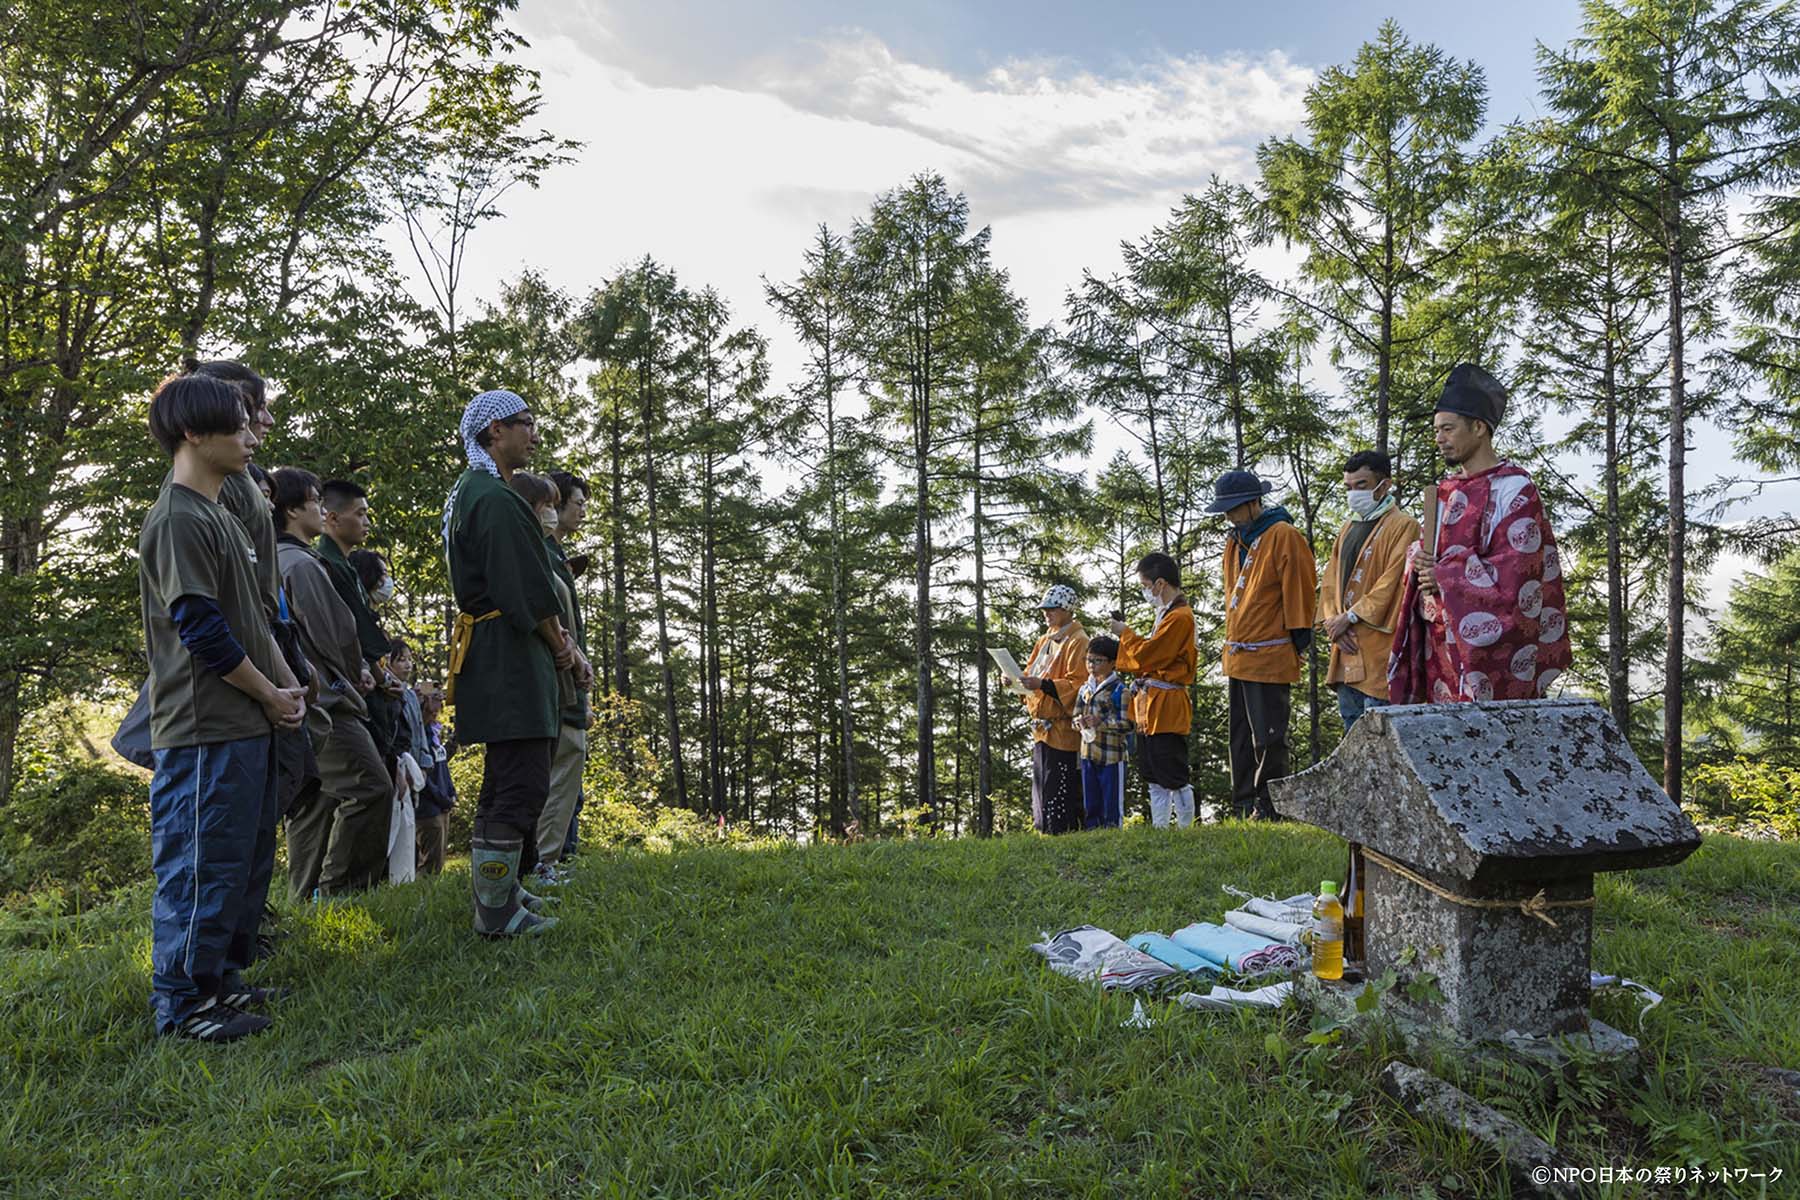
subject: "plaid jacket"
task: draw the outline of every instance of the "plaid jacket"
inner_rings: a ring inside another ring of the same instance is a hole
[[[1080,757],[1105,764],[1123,762],[1127,756],[1127,735],[1134,726],[1125,710],[1127,687],[1115,673],[1097,685],[1090,679],[1079,688],[1073,711],[1079,727],[1079,718],[1096,714],[1102,719],[1099,727],[1092,730],[1081,729],[1082,743],[1079,751]]]

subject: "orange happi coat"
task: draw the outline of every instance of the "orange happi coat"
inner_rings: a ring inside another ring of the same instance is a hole
[[[1151,634],[1147,637],[1127,628],[1119,636],[1118,670],[1137,677],[1130,714],[1139,731],[1147,735],[1189,733],[1193,713],[1188,689],[1196,679],[1198,657],[1194,613],[1185,597],[1178,597],[1159,616]],[[1150,681],[1175,686],[1158,686]]]
[[[1089,639],[1079,621],[1072,621],[1054,634],[1047,632],[1036,642],[1025,669],[1028,675],[1036,675],[1051,685],[1049,691],[1032,691],[1024,694],[1024,702],[1033,719],[1033,740],[1045,742],[1053,749],[1074,752],[1080,747],[1080,737],[1071,720],[1076,695],[1087,676],[1086,658]]]
[[[1400,622],[1408,548],[1420,539],[1419,522],[1396,506],[1380,517],[1363,545],[1345,584],[1342,559],[1345,537],[1353,523],[1347,523],[1335,542],[1320,588],[1319,617],[1323,622],[1353,611],[1356,616],[1357,651],[1349,654],[1333,642],[1326,681],[1331,684],[1347,683],[1367,695],[1383,700],[1388,698],[1387,672],[1392,650],[1394,632]]]
[[[1291,638],[1291,630],[1313,628],[1317,597],[1317,572],[1313,551],[1305,535],[1288,520],[1278,520],[1257,536],[1240,562],[1240,544],[1235,534],[1228,536],[1223,556],[1226,613],[1222,661],[1228,679],[1290,685],[1299,679],[1300,656]]]

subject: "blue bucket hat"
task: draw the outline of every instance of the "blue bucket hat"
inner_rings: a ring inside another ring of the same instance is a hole
[[[1262,481],[1251,471],[1238,469],[1224,472],[1214,484],[1215,498],[1206,511],[1210,513],[1223,513],[1242,504],[1265,497],[1273,490],[1273,485]]]

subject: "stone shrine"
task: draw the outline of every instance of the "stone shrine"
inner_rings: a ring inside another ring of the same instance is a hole
[[[1678,863],[1701,844],[1698,830],[1647,774],[1607,709],[1587,701],[1540,700],[1385,707],[1364,714],[1332,756],[1303,773],[1271,784],[1272,799],[1282,815],[1319,826],[1365,847],[1365,944],[1370,978],[1394,970],[1402,987],[1429,974],[1442,997],[1421,1014],[1461,1039],[1547,1038],[1588,1033],[1594,874]]]

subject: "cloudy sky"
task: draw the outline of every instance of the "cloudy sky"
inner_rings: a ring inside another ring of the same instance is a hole
[[[1505,6],[1403,1],[1382,5],[1304,0],[1073,3],[1066,0],[904,0],[878,4],[860,0],[523,0],[515,21],[533,45],[523,58],[542,73],[545,126],[586,144],[577,161],[552,172],[538,191],[510,193],[505,217],[476,233],[467,278],[474,295],[492,295],[500,281],[531,265],[577,295],[645,253],[673,267],[687,284],[716,286],[740,316],[770,335],[776,382],[791,377],[799,351],[762,302],[762,279],[790,280],[818,223],[846,231],[875,196],[923,170],[937,170],[969,198],[974,222],[993,226],[992,250],[1039,321],[1053,320],[1084,268],[1104,273],[1118,265],[1118,241],[1143,234],[1211,174],[1251,183],[1257,143],[1298,128],[1306,89],[1322,67],[1348,61],[1389,15],[1414,39],[1481,63],[1489,80],[1489,128],[1536,112],[1536,45],[1563,46],[1579,27],[1577,0],[1518,0]],[[1710,431],[1697,438],[1696,466],[1708,476],[1730,468],[1722,437]],[[1121,439],[1101,428],[1102,453]]]
[[[1574,0],[1534,0],[1490,10],[1438,3],[1367,5],[1291,0],[1256,3],[1109,3],[771,0],[753,5],[720,0],[523,0],[516,22],[533,44],[525,59],[543,73],[546,125],[587,145],[579,161],[550,174],[540,192],[509,196],[507,218],[479,233],[469,279],[481,293],[529,263],[578,293],[645,252],[673,266],[688,283],[716,285],[740,313],[768,326],[759,279],[792,277],[811,230],[822,221],[845,230],[877,194],[924,170],[940,170],[970,200],[974,221],[994,227],[993,252],[1040,320],[1052,319],[1083,268],[1110,269],[1120,240],[1141,235],[1211,174],[1250,182],[1257,142],[1298,126],[1305,90],[1321,66],[1347,60],[1389,14],[1411,35],[1487,68],[1498,122],[1531,109],[1535,39],[1561,44],[1575,28]]]

